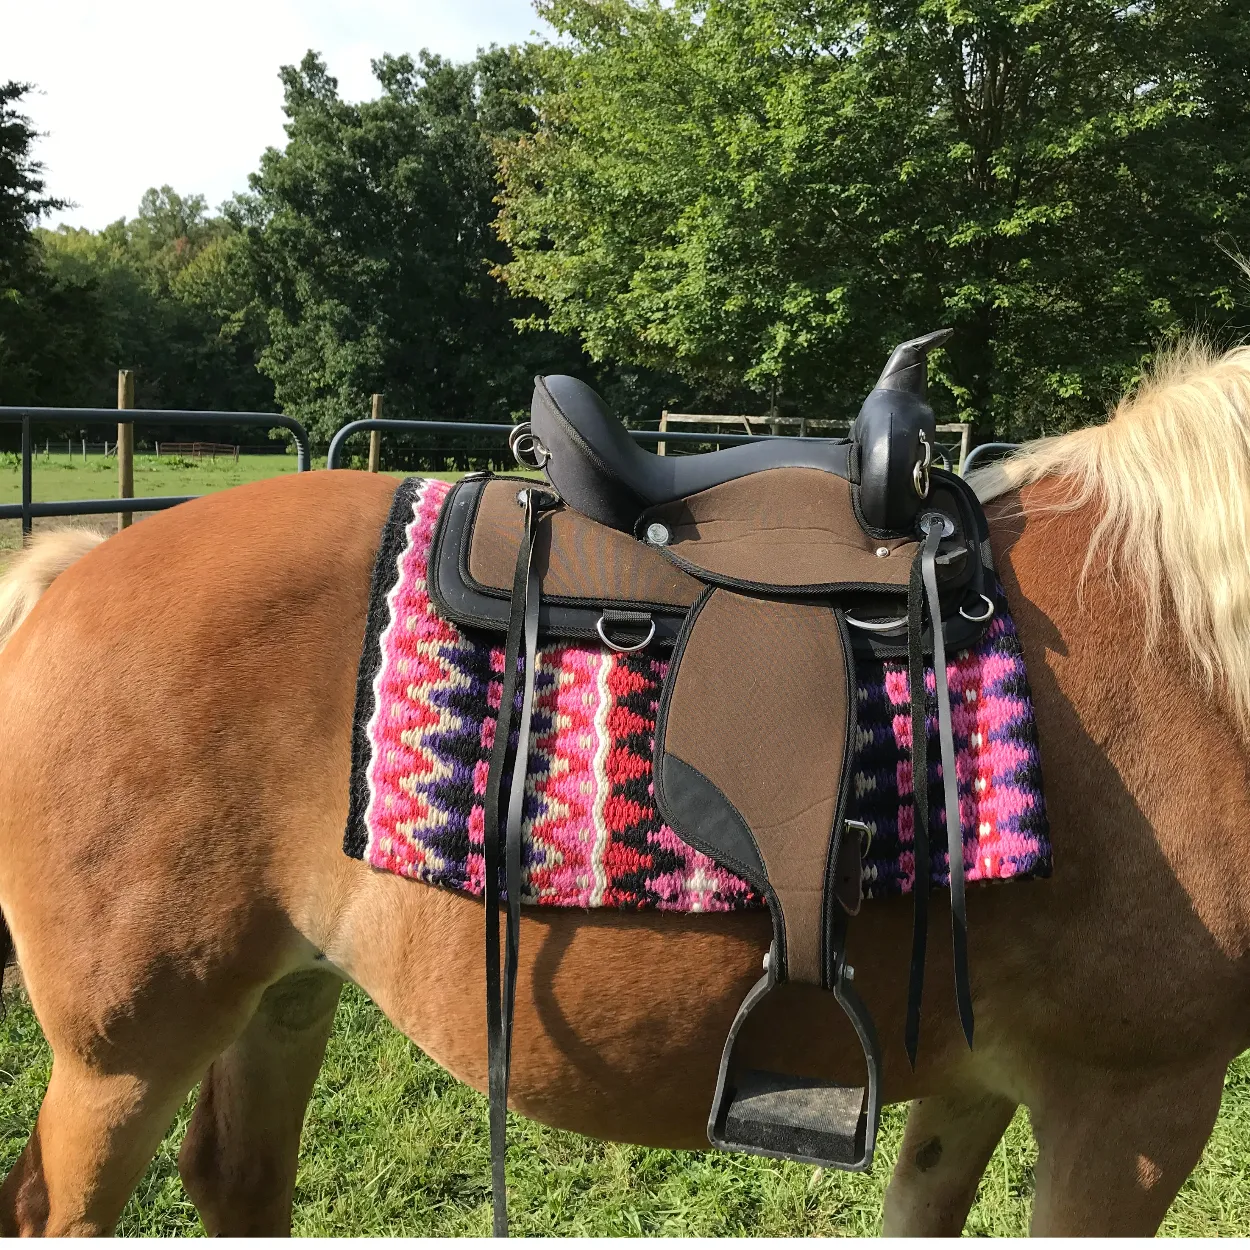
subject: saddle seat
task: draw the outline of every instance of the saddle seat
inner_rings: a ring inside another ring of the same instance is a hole
[[[773,469],[818,469],[855,485],[857,516],[871,535],[908,531],[923,500],[914,482],[916,464],[928,468],[935,431],[934,416],[923,395],[927,353],[950,337],[946,329],[899,344],[864,404],[847,439],[779,438],[694,455],[660,456],[640,447],[591,387],[574,378],[560,374],[536,377],[530,423],[520,429],[537,441],[533,466],[543,468],[567,505],[599,522],[631,533],[641,512]]]
[[[552,465],[560,465],[560,496],[577,511],[611,527],[631,532],[637,516],[646,508],[673,502],[722,484],[775,468],[812,468],[848,477],[850,440],[776,438],[695,455],[661,456],[642,448],[592,388],[575,378],[559,374],[536,378],[531,417],[532,431],[540,439]]]

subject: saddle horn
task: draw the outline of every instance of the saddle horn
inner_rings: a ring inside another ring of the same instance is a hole
[[[851,437],[858,450],[857,502],[863,520],[870,529],[887,533],[909,533],[928,490],[928,468],[936,432],[934,414],[927,400],[927,362],[929,352],[949,340],[954,331],[944,328],[897,345],[852,426]]]

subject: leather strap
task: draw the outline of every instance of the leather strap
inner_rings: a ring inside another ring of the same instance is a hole
[[[506,1116],[519,935],[521,879],[521,828],[533,694],[540,593],[532,559],[541,514],[537,491],[526,489],[519,493],[526,514],[515,570],[511,611],[505,649],[502,688],[484,799],[484,890],[485,910],[489,1120],[492,1176],[493,1235],[508,1236],[506,1182]],[[525,644],[525,674],[519,732],[502,849],[500,843],[499,801],[517,689],[518,662]],[[499,891],[501,849],[506,859],[508,920],[506,954],[503,977],[500,972]]]
[[[973,1042],[973,1013],[969,984],[962,825],[959,801],[955,751],[946,664],[944,635],[936,576],[935,558],[936,542],[931,551],[929,539],[941,528],[933,525],[921,553],[920,560],[932,628],[940,749],[942,763],[950,880],[954,973],[958,1011],[962,1028],[970,1049]]]
[[[909,586],[908,625],[909,689],[912,715],[912,742],[911,746],[914,846],[913,931],[905,1028],[905,1047],[912,1069],[916,1064],[927,944],[928,908],[930,884],[927,703],[923,642],[924,592],[922,562],[927,554],[930,561],[935,557],[941,535],[940,528],[932,528],[913,562]]]

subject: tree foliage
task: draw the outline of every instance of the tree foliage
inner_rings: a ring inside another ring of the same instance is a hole
[[[261,361],[283,406],[325,437],[345,421],[367,414],[370,393],[384,392],[390,415],[503,422],[527,403],[535,371],[580,365],[578,346],[548,331],[519,338],[513,322],[536,311],[530,301],[514,298],[490,273],[508,255],[492,232],[497,186],[490,138],[526,127],[529,118],[515,102],[524,63],[510,52],[494,50],[463,66],[434,57],[385,56],[373,63],[382,94],[376,100],[355,104],[340,99],[335,80],[315,54],[282,71],[288,120],[286,148],[267,150],[237,213],[244,226],[249,277],[270,336]]]
[[[117,368],[137,369],[137,398],[141,407],[269,411],[273,406],[272,384],[256,369],[265,326],[251,311],[237,228],[223,216],[209,216],[203,196],[183,197],[167,186],[145,192],[136,217],[115,222],[98,232],[68,228],[39,232],[46,269],[75,306],[62,317],[62,336],[76,324],[84,341],[68,354],[79,363],[75,402],[107,405],[114,400]]]
[[[169,187],[147,191],[134,218],[117,221],[98,232],[66,228],[46,230],[36,224],[46,212],[66,205],[45,195],[41,168],[31,155],[36,133],[17,107],[28,86],[12,82],[0,87],[0,403],[63,406],[111,406],[116,400],[116,370],[130,367],[138,372],[137,396],[140,407],[272,409],[272,386],[255,368],[264,337],[264,323],[254,315],[239,256],[239,232],[229,220],[208,215],[202,196],[181,197]]]
[[[34,227],[43,214],[62,205],[46,195],[41,166],[33,159],[32,150],[36,134],[28,118],[20,112],[20,100],[30,89],[29,85],[11,81],[0,85],[0,395],[12,396],[9,402],[28,400],[40,374],[40,358],[48,304],[55,295],[44,269]]]
[[[1095,416],[1132,378],[1156,342],[1198,325],[1221,335],[1245,329],[1248,297],[1228,253],[1250,237],[1250,14],[1241,0],[650,0],[542,0],[540,10],[566,38],[538,54],[543,82],[535,128],[501,145],[505,186],[500,231],[514,252],[503,268],[512,289],[546,304],[545,326],[580,335],[593,358],[636,361],[724,385],[747,384],[764,396],[775,388],[807,414],[850,415],[894,341],[948,323],[958,335],[937,363],[939,401],[947,410],[1015,435],[1061,429]]]

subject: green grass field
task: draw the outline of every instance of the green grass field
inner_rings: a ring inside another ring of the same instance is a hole
[[[349,987],[342,1000],[330,1048],[311,1101],[303,1137],[294,1224],[302,1235],[487,1235],[490,1230],[486,1100],[449,1077],[393,1028],[361,993]],[[739,1156],[663,1151],[596,1142],[513,1117],[510,1129],[511,1216],[516,1233],[566,1235],[868,1235],[879,1231],[882,1193],[898,1151],[903,1109],[888,1109],[873,1174],[854,1176]],[[1250,1235],[1250,1059],[1247,1054],[1229,1071],[1219,1123],[1199,1167],[1174,1204],[1163,1231],[1185,1236]],[[0,1030],[0,1168],[9,1169],[33,1125],[50,1067],[50,1054],[23,994],[11,992]],[[967,1231],[985,1236],[1027,1233],[1035,1152],[1026,1114],[1021,1112],[987,1170]],[[176,1155],[195,1095],[183,1108],[124,1214],[120,1231],[134,1235],[200,1235],[203,1230],[177,1176]],[[140,457],[135,465],[136,494],[196,494],[295,469],[294,456],[259,456],[186,468]],[[116,463],[97,457],[85,466],[53,457],[35,468],[36,499],[98,498],[116,494]],[[18,501],[20,486],[17,470],[0,463],[0,502]],[[0,547],[17,547],[17,522],[0,522]],[[111,530],[112,517],[93,521]]]
[[[295,455],[243,455],[237,464],[230,460],[192,462],[178,458],[158,458],[148,455],[136,455],[134,470],[135,496],[187,495],[202,494],[252,481],[297,471]],[[33,499],[44,502],[117,497],[118,491],[117,459],[93,453],[84,464],[83,458],[54,453],[49,457],[38,456],[32,468]],[[21,499],[20,466],[7,457],[0,461],[0,503],[19,503]],[[17,548],[20,538],[20,521],[0,521],[0,551]],[[110,532],[117,528],[114,516],[85,518],[81,523]],[[36,521],[36,529],[77,523],[61,518]]]
[[[329,1050],[313,1094],[304,1128],[293,1228],[300,1235],[486,1236],[490,1232],[488,1147],[485,1099],[448,1076],[393,1028],[361,993],[350,986],[343,996]],[[872,1175],[856,1176],[734,1155],[657,1150],[602,1143],[511,1117],[509,1171],[513,1231],[533,1235],[801,1236],[878,1234],[882,1193],[898,1151],[903,1109],[890,1108]],[[1230,1070],[1219,1122],[1201,1164],[1173,1205],[1163,1231],[1182,1236],[1247,1235],[1250,1224],[1250,1055]],[[9,995],[7,1016],[0,1025],[0,1163],[7,1171],[30,1131],[49,1072],[51,1056],[21,991]],[[1022,1235],[1027,1232],[1035,1153],[1026,1115],[1020,1112],[988,1168],[966,1230],[977,1235]],[[202,1235],[203,1229],[177,1175],[176,1155],[194,1098],[186,1103],[125,1211],[119,1231],[132,1235]]]

